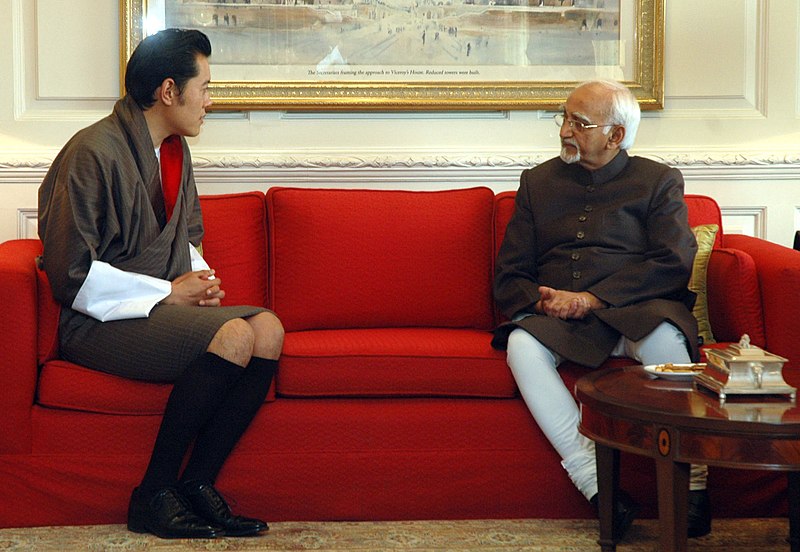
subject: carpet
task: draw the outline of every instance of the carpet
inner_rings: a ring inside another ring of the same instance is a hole
[[[159,552],[198,551],[305,551],[332,552],[574,552],[599,551],[597,520],[469,520],[463,521],[344,522],[285,522],[272,524],[269,532],[255,538],[225,538],[213,540],[163,540],[152,536],[129,533],[123,525],[53,527],[14,529],[0,529],[0,552],[22,551],[51,552],[85,551],[90,552],[154,551]],[[711,535],[689,541],[689,551],[720,552],[771,552],[787,550],[788,520],[779,518],[765,519],[715,519]],[[651,552],[657,550],[657,520],[637,520],[617,548],[619,552]]]

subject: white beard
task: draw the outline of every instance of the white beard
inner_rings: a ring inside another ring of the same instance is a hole
[[[578,163],[581,159],[581,155],[579,147],[576,143],[571,140],[565,140],[562,145],[562,148],[560,153],[560,157],[565,163],[570,164]],[[569,153],[567,149],[566,145],[569,145],[575,148],[575,153]]]

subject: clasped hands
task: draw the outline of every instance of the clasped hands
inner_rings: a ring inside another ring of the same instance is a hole
[[[584,319],[591,311],[607,307],[605,303],[589,292],[574,292],[563,290],[559,290],[545,286],[538,287],[540,298],[535,305],[536,313],[563,319]]]
[[[166,304],[215,307],[220,305],[225,293],[221,288],[221,280],[215,276],[215,271],[211,269],[188,272],[178,277],[171,282],[172,290],[169,296],[160,302]]]
[[[211,269],[189,272],[185,273],[172,281],[172,291],[168,297],[161,301],[165,304],[174,304],[208,306],[219,306],[226,293],[221,288],[221,280],[215,276],[215,271]],[[559,290],[545,286],[538,287],[540,298],[534,307],[537,313],[564,319],[582,319],[593,310],[605,308],[606,304],[589,292],[574,292],[563,290]]]

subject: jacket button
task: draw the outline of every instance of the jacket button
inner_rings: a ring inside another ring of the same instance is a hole
[[[575,261],[579,260],[581,257],[580,253],[576,252],[573,252],[571,255],[571,259]]]
[[[580,232],[577,232],[576,236],[578,239],[582,239],[585,237],[585,233],[582,231],[578,231]]]
[[[579,271],[574,271],[572,275],[573,277],[573,279],[580,279],[581,277],[581,272]]]
[[[580,222],[585,222],[587,220],[587,216],[585,215],[581,215],[578,220]]]
[[[587,212],[591,212],[593,211],[593,207],[590,205],[588,205],[584,207],[584,211]]]

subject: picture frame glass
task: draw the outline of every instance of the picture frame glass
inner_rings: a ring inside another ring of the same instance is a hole
[[[663,0],[228,0],[212,2],[196,0],[122,0],[122,61],[126,60],[143,37],[168,27],[200,29],[210,37],[213,50],[211,61],[216,108],[246,109],[542,109],[558,107],[574,84],[597,77],[623,81],[633,89],[644,109],[662,107]]]

